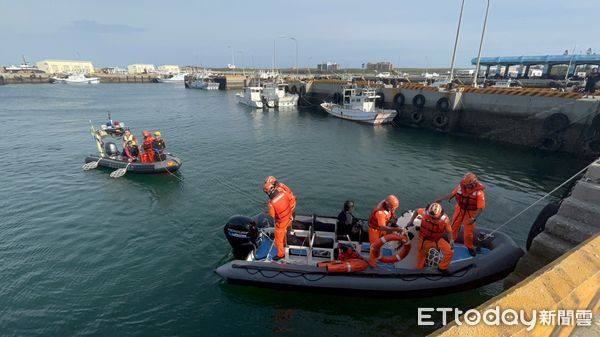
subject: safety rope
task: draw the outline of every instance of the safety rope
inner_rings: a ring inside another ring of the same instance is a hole
[[[576,178],[583,173],[592,165],[597,161],[594,161],[572,176],[566,180],[558,186],[551,191],[546,194],[518,213],[509,219],[501,225],[490,232],[484,235],[484,237],[481,241],[485,240],[497,232],[503,227],[510,223],[531,208],[557,191],[571,181]]]

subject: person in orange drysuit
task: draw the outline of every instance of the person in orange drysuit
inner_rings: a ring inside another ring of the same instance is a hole
[[[449,195],[439,198],[436,202],[444,200],[456,199],[456,204],[452,220],[453,239],[456,240],[461,226],[464,225],[463,236],[463,243],[468,248],[470,255],[475,256],[476,252],[473,242],[476,218],[479,216],[485,207],[485,188],[478,180],[476,175],[471,172],[467,172],[460,183]]]
[[[146,161],[148,162],[152,162],[156,161],[154,159],[155,155],[154,154],[154,150],[152,145],[154,140],[151,133],[144,129],[143,134],[143,148],[145,156]]]
[[[416,267],[420,269],[424,268],[427,256],[431,248],[438,248],[444,255],[438,266],[438,270],[443,273],[446,273],[454,254],[453,248],[454,244],[452,229],[449,218],[444,212],[442,206],[438,203],[432,203],[427,209],[421,208],[414,212],[409,223],[411,226],[418,215],[421,215],[421,223],[419,229],[419,237],[417,263]],[[445,239],[444,235],[448,236],[450,243]]]
[[[263,188],[263,190],[269,197],[268,203],[269,215],[273,217],[275,221],[275,244],[277,248],[277,256],[272,260],[276,261],[285,257],[284,243],[288,227],[290,226],[293,219],[296,203],[296,197],[290,188],[286,185],[277,181],[275,177],[269,176],[265,181]]]
[[[368,224],[369,228],[369,240],[371,245],[378,241],[381,236],[392,233],[401,231],[400,227],[396,228],[389,227],[388,224],[392,219],[396,220],[395,210],[399,207],[400,203],[398,199],[395,195],[389,195],[386,199],[380,202],[373,210],[369,218]]]

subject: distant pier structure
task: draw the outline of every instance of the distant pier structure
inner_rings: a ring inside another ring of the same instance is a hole
[[[567,72],[567,77],[572,77],[576,75],[577,68],[581,66],[600,66],[600,54],[574,54],[572,55],[554,55],[532,56],[518,56],[496,57],[481,57],[480,62],[480,71],[486,77],[504,78],[510,75],[517,75],[511,77],[522,78],[526,78],[530,77],[530,70],[534,67],[537,69],[541,68],[541,72],[538,76],[542,78],[549,78],[553,67],[560,66],[568,67]],[[515,74],[509,74],[511,67],[518,69]],[[470,60],[473,65],[477,65],[477,57]],[[491,74],[491,67],[495,68],[494,74]],[[482,67],[485,71],[481,71]]]

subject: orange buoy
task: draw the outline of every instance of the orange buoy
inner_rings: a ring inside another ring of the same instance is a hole
[[[407,256],[410,251],[411,247],[409,238],[407,236],[399,234],[387,234],[374,243],[371,247],[370,257],[369,262],[370,267],[376,267],[376,260],[379,260],[384,263],[394,263],[400,261]],[[402,250],[397,254],[390,256],[380,257],[380,252],[381,248],[385,243],[391,241],[399,241],[402,245]]]

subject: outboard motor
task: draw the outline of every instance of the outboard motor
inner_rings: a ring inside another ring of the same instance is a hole
[[[108,142],[106,143],[105,144],[105,151],[108,156],[115,156],[119,155],[119,152],[117,147],[114,142]]]
[[[229,219],[224,227],[224,232],[226,237],[232,248],[235,257],[239,259],[245,259],[251,251],[255,248],[259,234],[259,228],[274,226],[272,218],[265,214],[260,214],[253,218],[238,215],[230,217]]]

